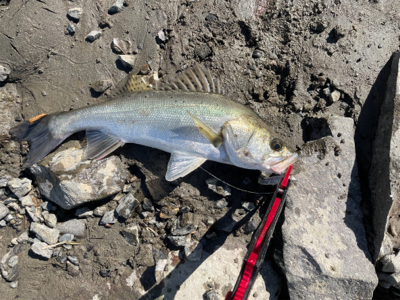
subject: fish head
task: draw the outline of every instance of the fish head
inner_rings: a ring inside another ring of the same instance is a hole
[[[268,172],[282,174],[292,164],[297,160],[298,154],[293,150],[281,139],[277,137],[268,130],[265,124],[260,120],[250,117],[242,117],[226,122],[223,127],[222,132],[225,149],[232,164],[247,169],[255,169]]]

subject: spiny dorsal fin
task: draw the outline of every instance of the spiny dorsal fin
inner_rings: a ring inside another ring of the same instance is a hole
[[[218,78],[213,78],[209,69],[207,68],[203,68],[196,62],[195,66],[184,71],[175,81],[162,85],[157,89],[162,90],[175,90],[199,92],[203,92],[223,94],[221,87],[220,82]]]
[[[150,76],[140,76],[132,74],[128,74],[128,76],[118,83],[113,94],[112,93],[111,98],[129,94],[140,91],[148,90],[152,89],[151,83]],[[158,79],[157,75],[155,73],[155,77]]]

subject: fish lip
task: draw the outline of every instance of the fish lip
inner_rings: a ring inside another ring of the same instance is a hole
[[[282,161],[277,163],[270,168],[275,172],[279,174],[281,174],[291,165],[298,160],[298,153],[294,153],[294,154],[288,157]]]

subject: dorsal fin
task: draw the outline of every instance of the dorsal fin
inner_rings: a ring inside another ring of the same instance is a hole
[[[158,80],[158,77],[156,72],[155,72],[150,76],[141,76],[132,74],[128,74],[128,76],[121,81],[119,82],[114,91],[111,95],[110,97],[113,98],[129,94],[140,91],[148,90],[152,89],[152,85],[154,80]]]
[[[161,85],[158,89],[161,90],[174,90],[203,92],[223,94],[220,83],[218,78],[213,78],[208,68],[203,68],[196,62],[195,66],[184,71],[175,81]]]

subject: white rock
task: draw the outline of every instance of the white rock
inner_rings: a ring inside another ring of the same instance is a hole
[[[27,195],[25,196],[20,198],[21,205],[24,207],[27,206],[34,206],[33,197],[32,195]]]
[[[54,228],[56,226],[57,222],[57,218],[55,214],[50,213],[46,211],[43,212],[43,217],[46,224],[48,226],[51,228]]]
[[[85,218],[92,217],[93,215],[93,211],[91,210],[87,207],[84,207],[77,209],[75,213],[75,217],[76,216],[80,218]]]
[[[339,100],[341,96],[341,93],[338,91],[337,90],[333,91],[333,92],[328,95],[330,96],[328,96],[330,101],[333,102],[335,102]]]
[[[26,178],[21,179],[17,178],[16,178],[9,180],[8,185],[9,189],[19,198],[20,198],[28,194],[28,193],[32,188],[32,182],[30,179]]]
[[[125,67],[129,68],[133,68],[136,60],[136,56],[134,55],[119,55],[118,57],[121,62]]]
[[[77,21],[79,21],[83,13],[83,12],[82,8],[72,8],[68,10],[68,16],[74,20]]]
[[[387,255],[381,259],[382,266],[382,270],[383,272],[392,273],[396,273],[400,272],[400,256],[398,252],[397,255],[391,254],[392,255]]]
[[[0,63],[0,82],[2,82],[6,80],[11,71],[9,67],[5,65],[1,65]]]
[[[34,242],[36,243],[32,244],[31,249],[34,253],[48,259],[51,258],[53,252],[52,248],[50,248],[42,249],[48,246],[48,244],[41,242]]]
[[[1,220],[9,213],[9,209],[2,203],[0,203],[0,220]]]
[[[99,224],[102,225],[111,224],[115,224],[117,221],[116,215],[114,210],[110,211],[105,212]]]
[[[122,11],[123,9],[124,0],[116,0],[114,4],[112,5],[108,11],[109,14],[114,14]]]
[[[88,40],[86,41],[93,42],[99,38],[100,38],[101,34],[102,34],[101,31],[92,31],[87,35],[86,39]]]
[[[45,242],[50,245],[57,243],[59,234],[59,230],[55,229],[52,229],[44,225],[37,223],[32,223],[30,227],[31,231],[36,234],[37,238]]]

